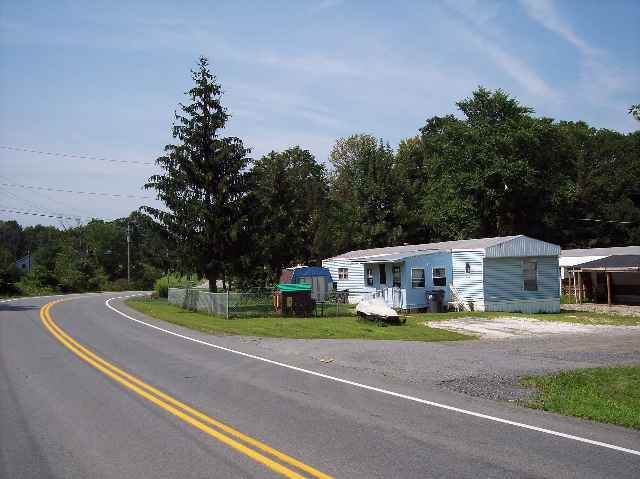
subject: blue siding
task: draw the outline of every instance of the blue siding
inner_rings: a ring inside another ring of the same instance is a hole
[[[524,311],[529,312],[559,310],[559,292],[558,285],[559,277],[558,256],[544,256],[540,257],[530,257],[538,262],[537,271],[537,291],[524,291],[522,263],[525,258],[484,258],[484,292],[486,310],[497,310]]]
[[[447,285],[451,284],[452,278],[452,273],[451,254],[448,252],[441,252],[424,255],[414,256],[406,258],[402,272],[402,288],[406,290],[406,309],[426,307],[426,292],[436,289],[445,290],[445,302],[449,302],[449,288],[445,286],[443,287],[433,286],[433,268],[443,267],[446,269]],[[411,270],[414,268],[423,268],[425,271],[425,288],[412,288],[411,281]]]
[[[503,257],[530,257],[553,256],[559,256],[561,250],[560,246],[522,235],[501,243],[487,247],[485,253],[486,258]]]

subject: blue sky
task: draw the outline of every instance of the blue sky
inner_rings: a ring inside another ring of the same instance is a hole
[[[509,1],[447,0],[406,2],[333,0],[249,2],[242,1],[180,2],[35,2],[6,0],[0,6],[0,145],[125,160],[154,161],[170,138],[172,113],[191,83],[189,72],[199,55],[207,56],[225,91],[224,102],[232,115],[227,133],[242,137],[254,157],[297,144],[312,151],[323,162],[336,138],[366,131],[395,145],[403,138],[414,135],[428,117],[456,112],[455,102],[469,95],[475,87],[502,88],[542,115],[564,120],[584,120],[594,126],[628,132],[639,127],[627,113],[628,106],[640,100],[640,1],[607,1],[513,0]],[[0,149],[0,208],[112,218],[125,215],[140,204],[140,200],[100,198],[13,188],[9,183],[98,192],[145,194],[140,188],[154,167],[50,156]],[[0,212],[0,219],[15,218],[24,224],[61,222]]]

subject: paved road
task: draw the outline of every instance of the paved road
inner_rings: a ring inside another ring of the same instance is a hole
[[[528,410],[380,375],[363,376],[356,370],[337,369],[333,363],[316,363],[315,371],[438,403],[430,405],[314,375],[180,338],[129,320],[104,306],[109,295],[86,295],[53,305],[42,322],[40,308],[52,299],[29,299],[0,304],[0,477],[118,478],[122,477],[185,478],[319,477],[327,476],[357,478],[504,477],[640,477],[640,456],[436,406],[445,405],[640,451],[640,432]],[[134,315],[149,323],[218,345],[227,339],[203,335]],[[175,401],[188,404],[203,413],[198,415]],[[428,358],[433,344],[420,344]],[[166,397],[152,391],[147,384],[167,393]],[[111,305],[126,310],[117,300]]]

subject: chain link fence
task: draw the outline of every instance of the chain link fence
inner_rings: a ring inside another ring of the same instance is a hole
[[[213,293],[205,290],[194,288],[168,288],[168,302],[179,307],[192,311],[198,311],[227,318],[260,317],[280,316],[275,310],[274,306],[273,291],[269,289],[258,289],[246,292],[227,292]],[[349,316],[354,314],[354,306],[345,303],[342,297],[329,297],[327,302],[317,303],[311,316],[337,317],[342,316]]]

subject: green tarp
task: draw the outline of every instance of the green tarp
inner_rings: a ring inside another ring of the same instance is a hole
[[[281,283],[276,286],[276,289],[282,292],[311,292],[312,288],[310,284],[300,283],[302,284]]]

